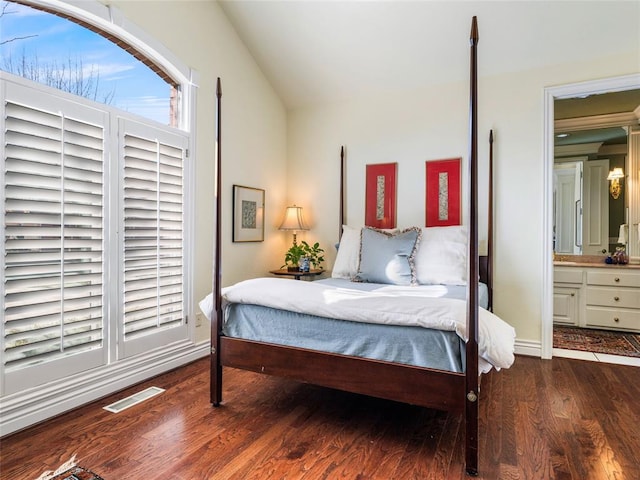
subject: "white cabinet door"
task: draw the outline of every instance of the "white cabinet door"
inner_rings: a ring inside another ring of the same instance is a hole
[[[555,324],[578,326],[579,324],[579,295],[580,289],[575,287],[554,287],[553,318]]]

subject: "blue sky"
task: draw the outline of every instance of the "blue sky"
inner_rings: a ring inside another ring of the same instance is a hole
[[[170,86],[161,79],[145,65],[108,40],[97,34],[65,19],[21,5],[10,3],[0,19],[0,68],[4,69],[5,59],[11,56],[14,61],[23,57],[31,58],[36,55],[40,64],[68,64],[70,59],[76,65],[82,64],[84,72],[94,71],[99,73],[100,98],[111,92],[115,93],[110,105],[157,121],[165,125],[169,123],[169,102]],[[8,2],[0,1],[0,12],[3,7]]]

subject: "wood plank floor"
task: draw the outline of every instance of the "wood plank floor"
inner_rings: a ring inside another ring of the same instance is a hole
[[[360,396],[227,368],[221,408],[211,408],[208,399],[208,360],[201,360],[118,394],[76,410],[45,423],[1,439],[0,478],[7,479],[34,479],[71,459],[109,480],[292,479],[316,480],[321,479],[463,479],[463,424],[460,418],[442,412]],[[640,479],[640,368],[558,358],[551,361],[519,356],[511,369],[483,376],[480,411],[480,479],[564,479],[588,480],[611,479]],[[167,389],[164,393],[115,415],[103,410],[103,406],[152,385]]]

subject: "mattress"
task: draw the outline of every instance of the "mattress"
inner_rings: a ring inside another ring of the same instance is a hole
[[[231,303],[226,306],[222,331],[225,336],[353,356],[455,372],[465,372],[465,343],[455,332],[430,329],[417,326],[384,325],[341,320],[282,310],[258,305]],[[462,299],[466,298],[466,286],[425,285],[416,287],[422,295]],[[319,281],[333,286],[364,290],[384,290],[388,285],[351,282],[347,280],[331,278]],[[479,284],[479,304],[486,307],[488,297],[486,284]]]

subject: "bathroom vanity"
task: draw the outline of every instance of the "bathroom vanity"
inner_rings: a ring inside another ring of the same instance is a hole
[[[640,332],[640,265],[607,265],[601,258],[598,262],[585,260],[580,262],[566,261],[554,261],[554,324],[594,328]]]

